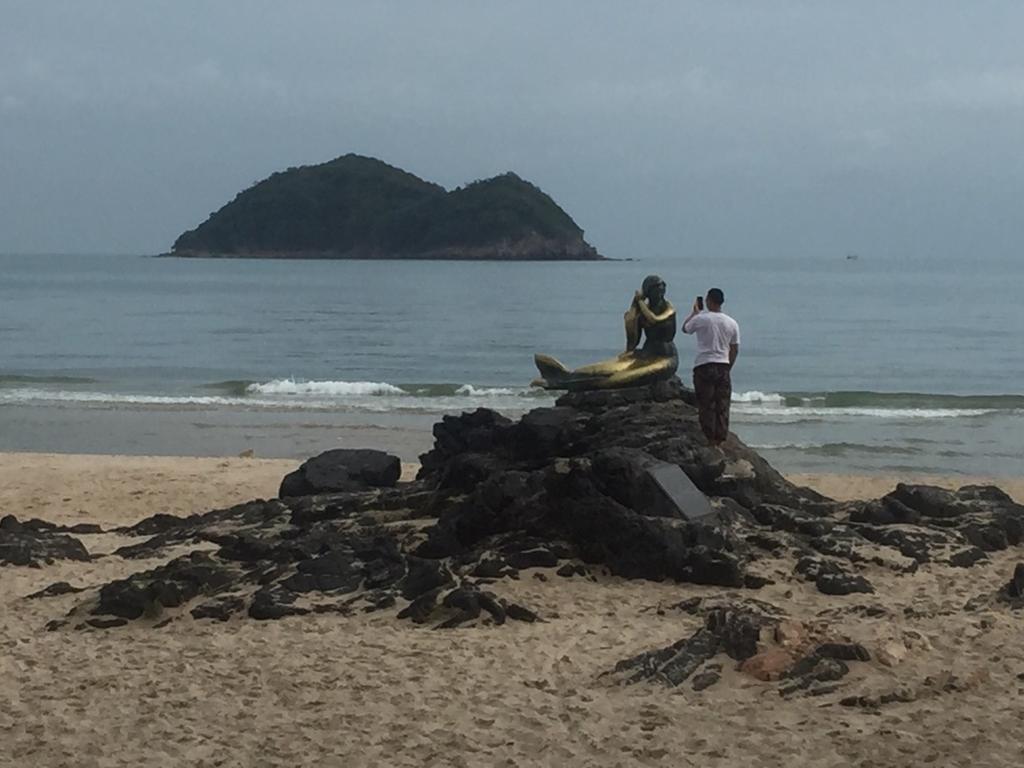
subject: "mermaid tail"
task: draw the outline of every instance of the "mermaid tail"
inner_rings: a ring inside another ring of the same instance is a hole
[[[675,372],[678,360],[674,357],[646,357],[630,351],[611,359],[572,370],[567,369],[560,361],[548,355],[535,354],[535,363],[542,377],[531,382],[531,386],[570,391],[638,386],[667,378]]]

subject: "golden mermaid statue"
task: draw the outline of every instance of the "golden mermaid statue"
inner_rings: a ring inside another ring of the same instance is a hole
[[[625,314],[626,349],[623,353],[612,359],[570,370],[552,356],[535,354],[535,364],[542,375],[530,385],[549,389],[560,389],[574,391],[619,388],[644,385],[669,378],[675,373],[678,365],[677,351],[673,340],[676,333],[676,310],[665,297],[665,283],[658,275],[650,275],[643,281],[642,290],[636,292],[631,305]],[[645,336],[644,345],[638,349],[641,335]]]

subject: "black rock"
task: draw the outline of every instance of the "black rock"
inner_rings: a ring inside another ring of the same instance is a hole
[[[964,568],[971,567],[978,563],[988,559],[986,553],[976,547],[972,547],[956,553],[950,557],[949,564],[955,567],[959,567]]]
[[[480,560],[470,572],[475,577],[486,579],[494,579],[506,577],[518,577],[518,571],[510,567],[504,559],[497,557],[488,557]]]
[[[454,583],[452,575],[442,562],[416,557],[410,555],[407,559],[408,572],[402,584],[402,597],[408,600],[414,600],[424,594]]]
[[[827,658],[845,661],[858,661],[865,662],[870,661],[871,657],[869,652],[862,645],[855,643],[833,643],[819,644],[812,654],[822,658]]]
[[[901,574],[929,560],[967,566],[993,551],[1024,542],[1024,509],[997,489],[966,487],[955,493],[908,485],[877,501],[838,503],[789,482],[732,434],[718,450],[709,450],[687,393],[676,383],[616,392],[574,393],[515,422],[487,409],[445,417],[434,427],[435,447],[422,457],[418,481],[396,486],[400,465],[395,457],[372,451],[331,451],[308,461],[282,484],[287,500],[255,501],[184,518],[157,515],[121,532],[150,538],[120,552],[125,557],[149,557],[183,544],[219,547],[196,561],[180,559],[100,588],[100,612],[123,620],[180,608],[201,617],[220,619],[241,613],[261,620],[309,612],[346,614],[404,604],[400,615],[431,626],[452,627],[475,621],[536,620],[536,614],[483,590],[479,581],[518,576],[519,568],[559,568],[560,575],[588,574],[581,562],[620,577],[678,581],[736,588],[763,587],[783,564],[766,559],[797,559],[796,570],[828,595],[874,591],[866,578],[851,571],[882,567]],[[743,604],[734,617],[709,598],[693,609],[706,620],[702,633],[670,651],[658,651],[656,669],[666,679],[676,680],[705,668],[693,662],[710,648],[740,660],[754,651],[756,632],[778,617],[733,594]],[[64,533],[51,523],[8,519],[0,525],[0,553],[18,551],[18,559],[36,563],[47,557],[39,542],[56,543]],[[694,522],[684,503],[666,506],[662,471],[683,483],[715,515]],[[822,680],[807,674],[786,683],[814,693],[826,690],[845,659],[823,650],[813,664]],[[11,540],[27,540],[40,550],[27,558]]]
[[[662,461],[642,450],[619,448],[610,448],[595,454],[592,459],[593,470],[599,481],[601,490],[621,504],[651,517],[667,517],[688,520],[700,520],[715,514],[706,496],[700,491],[677,465]]]
[[[581,428],[586,417],[574,408],[557,406],[550,408],[537,408],[527,413],[510,429],[511,447],[514,453],[520,456],[532,456],[540,454],[549,456],[572,455],[575,451],[574,445],[581,436]]]
[[[481,408],[473,412],[467,412],[457,416],[446,415],[433,428],[435,444],[433,449],[420,457],[421,467],[416,477],[442,487],[455,486],[471,489],[478,480],[502,468],[505,464],[501,457],[494,455],[497,448],[505,442],[513,421],[492,410]],[[461,471],[451,471],[449,465],[461,456],[480,457],[484,466],[475,472],[464,466]]]
[[[918,512],[923,516],[937,518],[953,518],[962,515],[971,509],[967,506],[961,503],[957,494],[944,489],[932,486],[899,483],[896,488],[885,499],[896,499],[903,505]]]
[[[794,571],[802,575],[809,581],[815,581],[824,574],[844,574],[845,572],[841,566],[833,561],[828,559],[811,556],[804,556],[799,559],[795,565]]]
[[[529,550],[511,553],[508,557],[508,561],[509,565],[516,569],[520,570],[530,568],[550,568],[558,565],[558,557],[548,549],[542,548],[535,548]]]
[[[9,514],[0,518],[0,532],[13,533],[21,533],[24,531],[24,527],[14,515]]]
[[[777,623],[778,619],[770,614],[760,612],[746,605],[726,606],[710,608],[705,616],[705,625],[690,636],[664,648],[645,652],[619,662],[612,672],[624,677],[626,683],[635,683],[645,680],[659,681],[671,686],[677,686],[687,679],[719,652],[723,652],[739,662],[757,653],[757,644],[763,629]],[[686,602],[698,611],[700,603]],[[714,680],[703,679],[701,683],[712,684]]]
[[[99,600],[91,613],[99,615],[106,614],[128,619],[136,619],[148,614],[155,614],[163,607],[177,607],[201,594],[213,594],[231,583],[233,576],[232,571],[205,552],[197,551],[152,570],[134,574],[124,579],[117,580],[104,585],[99,592]]]
[[[83,544],[77,539],[71,536],[31,527],[27,524],[19,522],[11,515],[4,518],[4,528],[0,529],[0,565],[29,566],[37,566],[57,560],[87,561],[91,558]]]
[[[437,604],[437,600],[442,588],[437,588],[420,595],[407,606],[401,610],[396,616],[400,619],[404,619],[409,618],[415,623],[421,624],[427,621],[433,612]]]
[[[67,582],[54,582],[41,590],[26,596],[26,599],[35,599],[78,593],[84,591],[84,588],[78,588],[73,586]]]
[[[306,461],[295,471],[286,476],[282,482],[279,492],[280,498],[360,490],[372,487],[393,487],[401,475],[401,463],[399,458],[378,450],[366,449],[333,449]]]
[[[151,536],[180,528],[185,525],[188,518],[163,513],[159,513],[141,521],[127,530],[131,535],[140,536]]]
[[[478,601],[481,608],[489,613],[496,624],[500,625],[505,623],[507,612],[505,607],[495,595],[489,592],[481,592],[478,598]]]
[[[909,530],[903,528],[885,527],[874,527],[870,525],[862,525],[856,527],[857,533],[869,541],[896,549],[904,556],[912,559],[919,563],[929,562],[932,558],[931,552],[935,548],[944,548],[948,541],[947,535],[923,529]]]
[[[1004,491],[996,486],[984,485],[969,485],[960,487],[955,496],[961,501],[980,501],[993,502],[1002,505],[1015,505],[1013,499]]]
[[[297,562],[297,572],[280,583],[283,587],[294,592],[330,592],[335,591],[343,593],[354,592],[364,581],[364,563],[348,551],[331,551],[319,556]]]
[[[757,613],[747,608],[722,608],[710,609],[705,618],[705,627],[718,638],[722,650],[733,659],[741,661],[751,657],[757,653],[757,647],[763,628],[778,623],[774,616]]]
[[[854,511],[850,516],[850,521],[880,526],[903,524],[916,524],[921,519],[921,513],[903,503],[900,499],[890,495],[879,501],[869,503]]]
[[[194,619],[212,619],[225,622],[232,615],[244,610],[245,605],[244,599],[238,596],[226,596],[199,604],[189,612]]]
[[[576,574],[575,565],[571,563],[566,563],[557,569],[556,574],[563,577],[570,578]]]
[[[248,615],[252,618],[258,620],[276,620],[289,616],[309,614],[309,609],[297,607],[292,604],[295,598],[294,594],[284,589],[271,587],[264,587],[255,594],[249,608]]]
[[[809,695],[820,695],[835,690],[834,686],[820,687],[817,683],[829,683],[840,680],[848,674],[850,670],[848,665],[842,660],[812,653],[797,662],[784,676],[784,682],[780,689],[780,695],[787,696],[799,691],[807,691]]]
[[[510,603],[505,606],[506,614],[508,618],[518,621],[533,623],[539,621],[540,617],[533,611],[525,607],[515,603]]]
[[[721,677],[720,672],[716,671],[708,670],[699,673],[693,677],[692,684],[693,690],[698,692],[704,690],[720,681]]]
[[[806,512],[775,504],[758,504],[751,512],[755,519],[763,525],[769,526],[773,529],[800,533],[807,536],[820,537],[831,531],[834,526],[833,521],[815,514]]]
[[[858,593],[873,593],[874,589],[864,577],[847,573],[822,573],[815,580],[818,590],[824,594],[837,596]]]
[[[99,534],[103,533],[102,527],[97,524],[83,523],[79,523],[72,526],[65,528],[68,533],[79,535],[92,534]]]
[[[1009,596],[1015,598],[1024,598],[1024,563],[1018,563],[1015,567],[1013,575],[1006,587],[1006,591]]]

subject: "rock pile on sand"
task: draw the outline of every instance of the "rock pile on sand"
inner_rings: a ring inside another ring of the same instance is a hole
[[[818,622],[795,622],[777,607],[756,598],[764,585],[807,581],[842,610],[881,611],[873,602],[877,575],[907,575],[929,561],[964,569],[1024,540],[1024,508],[994,486],[968,486],[954,492],[922,485],[902,485],[880,500],[840,503],[790,483],[733,435],[719,451],[706,447],[688,391],[675,381],[631,390],[566,395],[553,407],[535,409],[515,422],[487,409],[445,418],[434,427],[435,442],[414,482],[398,483],[398,460],[376,451],[333,451],[315,458],[283,480],[280,499],[254,501],[185,518],[158,514],[120,532],[141,539],[106,556],[128,558],[168,557],[164,564],[85,591],[71,615],[53,620],[50,627],[114,627],[138,620],[154,623],[247,617],[262,620],[305,614],[391,610],[405,620],[440,628],[544,619],[528,607],[502,597],[502,584],[527,569],[547,569],[563,578],[592,578],[597,571],[632,579],[687,582],[718,587],[711,597],[673,609],[703,618],[701,629],[660,650],[623,648],[624,661],[610,674],[626,682],[649,680],[706,687],[717,681],[724,656],[755,678],[776,682],[783,694],[831,692],[853,665],[870,659],[868,650],[829,630],[827,614]],[[39,522],[23,524],[10,517],[0,524],[0,562],[31,564],[53,559],[90,557],[73,533]],[[658,502],[652,467],[678,467],[710,502],[711,514]],[[974,605],[1021,606],[1024,576],[1018,572],[1000,594],[978,595]],[[53,595],[75,588],[54,584]]]

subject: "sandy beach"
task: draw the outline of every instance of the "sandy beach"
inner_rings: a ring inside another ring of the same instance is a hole
[[[42,568],[0,567],[0,734],[0,766],[228,766],[301,765],[459,766],[810,765],[818,766],[1017,765],[1024,740],[1022,619],[1008,612],[959,610],[969,598],[1001,586],[1022,556],[1010,548],[967,572],[929,563],[910,576],[874,577],[883,613],[870,619],[850,613],[829,615],[834,628],[873,651],[873,661],[856,666],[845,687],[865,696],[912,690],[912,700],[877,711],[839,706],[833,697],[781,699],[776,689],[726,667],[723,684],[699,693],[684,685],[672,690],[652,683],[622,688],[599,676],[622,658],[687,637],[699,621],[671,607],[688,597],[712,595],[721,588],[624,580],[599,574],[597,579],[523,578],[502,587],[505,593],[536,608],[545,622],[438,632],[401,622],[391,614],[303,616],[279,621],[175,622],[163,628],[142,624],[107,630],[45,632],[46,623],[75,605],[74,594],[29,601],[25,596],[55,581],[92,586],[163,561],[108,558],[79,563],[61,561]],[[158,512],[185,515],[275,494],[281,477],[299,462],[238,458],[204,459],[7,453],[0,455],[0,513],[70,524],[124,525]],[[805,622],[820,621],[829,600],[805,583],[781,580],[757,593]],[[833,475],[791,477],[840,499],[880,496],[905,477]],[[80,536],[91,553],[109,552],[131,540],[113,533]],[[1024,478],[995,482],[1024,502]],[[978,479],[928,477],[928,482],[953,487]],[[958,680],[955,697],[935,685],[936,679]]]

